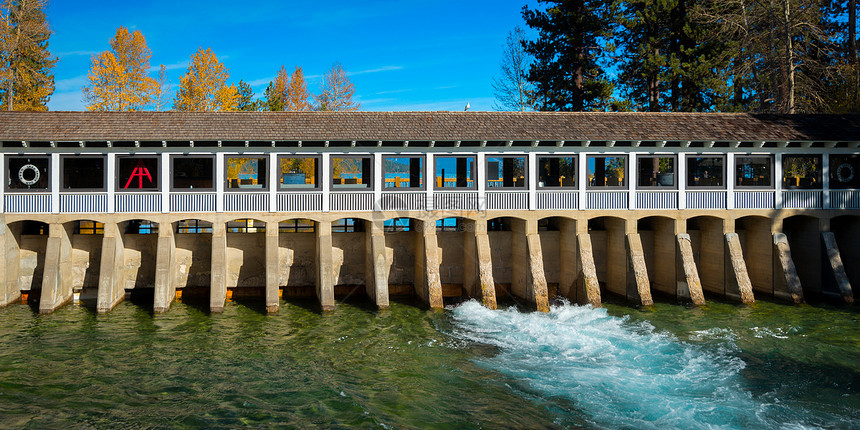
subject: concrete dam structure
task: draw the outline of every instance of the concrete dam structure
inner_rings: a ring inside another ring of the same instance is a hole
[[[178,296],[208,298],[210,311],[220,312],[229,298],[256,301],[276,313],[282,297],[314,296],[323,310],[332,309],[339,298],[362,295],[382,309],[394,295],[414,295],[435,309],[449,297],[473,297],[490,308],[509,295],[543,312],[554,295],[597,306],[608,293],[637,304],[649,305],[657,295],[700,304],[710,297],[750,303],[761,297],[799,303],[812,296],[853,303],[853,287],[860,283],[860,116],[640,113],[357,112],[347,113],[168,113],[1,112],[0,117],[0,170],[5,176],[0,234],[5,253],[0,262],[0,306],[27,301],[46,314],[77,298],[94,300],[98,312],[107,312],[128,295],[151,297],[154,312],[166,312]]]

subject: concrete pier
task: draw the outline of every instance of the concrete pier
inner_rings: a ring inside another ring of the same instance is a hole
[[[386,252],[384,230],[382,223],[377,221],[372,222],[366,222],[365,239],[366,239],[365,256],[365,262],[366,290],[368,298],[380,309],[389,308],[388,270],[389,264],[386,258]]]
[[[317,223],[316,228],[316,294],[323,311],[333,310],[335,305],[334,295],[332,247],[332,242],[331,221],[322,221]]]
[[[228,271],[227,248],[227,240],[226,225],[223,223],[214,223],[211,244],[210,298],[210,312],[217,313],[222,312],[227,298],[227,281]]]
[[[435,229],[435,222],[425,222],[417,222],[417,228],[415,233],[415,270],[414,274],[415,280],[415,291],[418,297],[430,307],[439,309],[443,308],[442,289],[439,270],[439,249]]]
[[[49,228],[49,235],[47,243],[39,309],[39,313],[50,313],[57,309],[71,300],[73,296],[72,259],[71,235],[66,225],[59,223],[52,223]]]
[[[497,304],[495,286],[493,275],[492,259],[490,245],[485,220],[469,222],[463,236],[464,242],[464,288],[469,297],[479,299],[488,309],[497,309]]]
[[[726,280],[724,224],[724,220],[716,217],[706,216],[701,216],[687,220],[687,231],[689,235],[696,265],[703,292],[710,293],[724,298],[726,293],[725,286]]]
[[[0,259],[0,281],[2,281],[2,290],[0,290],[0,307],[4,307],[20,299],[21,295],[21,289],[19,284],[20,264],[20,250],[19,239],[20,235],[16,235],[13,231],[13,226],[8,225],[4,221],[0,223],[0,246],[4,251],[4,257]]]
[[[156,266],[155,274],[153,311],[156,313],[163,313],[169,310],[176,296],[176,245],[172,225],[168,224],[160,227],[158,232]]]
[[[100,313],[106,313],[113,309],[125,297],[125,278],[124,245],[123,238],[116,223],[105,223],[101,249],[101,256],[97,302],[96,310]]]
[[[853,303],[854,299],[851,285],[846,273],[835,237],[832,232],[824,231],[821,233],[827,258],[829,262],[830,268],[833,272],[834,278],[842,298],[845,303]]]
[[[682,276],[678,283],[678,297],[691,300],[695,305],[704,305],[705,301],[696,263],[694,257],[692,246],[692,241],[690,235],[685,233],[678,233],[676,237],[678,248],[678,263],[681,267],[681,272]]]
[[[539,311],[546,313],[549,309],[548,304],[547,289],[540,238],[537,233],[537,221],[530,221],[514,220],[511,227],[512,235],[511,246],[512,264],[512,279],[511,290],[514,295],[524,300]]]
[[[726,278],[726,297],[741,301],[746,304],[755,303],[752,287],[739,238],[737,234],[731,232],[725,234],[726,247],[727,269],[729,272]]]
[[[576,297],[578,303],[585,303],[590,304],[594,307],[601,307],[601,301],[600,288],[597,274],[597,270],[594,261],[593,251],[590,234],[586,232],[579,232],[577,236],[578,253],[579,257],[578,261],[581,270],[579,277]]]
[[[628,282],[628,298],[632,295],[641,305],[646,306],[653,305],[653,300],[651,294],[650,286],[644,254],[640,237],[638,233],[629,233],[626,235],[628,251],[628,261],[629,261],[627,278]]]
[[[795,303],[803,303],[804,299],[803,288],[794,263],[789,242],[785,233],[773,233],[773,240],[776,262],[775,268],[782,276],[776,277],[774,284],[774,296],[781,299],[791,301]]]
[[[266,224],[265,241],[265,258],[266,262],[265,267],[266,274],[265,295],[265,305],[268,313],[275,313],[279,311],[279,306],[280,298],[279,296],[280,286],[279,226],[278,222],[269,222]]]

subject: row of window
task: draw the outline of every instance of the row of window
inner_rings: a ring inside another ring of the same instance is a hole
[[[73,155],[61,157],[60,189],[80,191],[106,191],[106,156]],[[215,190],[215,156],[171,156],[170,190]],[[160,156],[117,156],[117,191],[160,191]],[[46,156],[7,156],[7,191],[46,191],[50,189],[50,158]],[[241,191],[268,190],[268,156],[226,156],[225,161],[225,190]],[[321,181],[321,160],[319,156],[282,156],[278,158],[277,190],[319,190]],[[476,155],[439,155],[434,157],[433,189],[476,189]],[[331,190],[372,190],[373,157],[369,155],[353,156],[332,155],[331,160]],[[425,180],[425,157],[421,155],[395,156],[383,156],[384,189],[423,190],[428,186]],[[526,155],[506,156],[486,156],[486,186],[488,190],[527,189],[529,177]],[[587,188],[624,189],[628,187],[628,155],[587,155],[586,170]],[[678,160],[676,155],[638,155],[636,159],[637,187],[644,189],[677,189]],[[540,155],[537,160],[537,187],[543,189],[576,189],[579,165],[576,155]],[[783,155],[782,160],[782,186],[788,189],[822,189],[822,155]],[[727,177],[725,155],[686,155],[686,187],[725,189]],[[735,187],[774,188],[774,157],[770,155],[737,155],[735,159]],[[860,154],[830,154],[830,187],[836,189],[860,188]]]

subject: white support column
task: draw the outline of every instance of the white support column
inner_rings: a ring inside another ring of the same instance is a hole
[[[51,155],[51,161],[50,165],[51,171],[51,205],[52,213],[57,214],[60,208],[59,202],[60,180],[61,171],[60,166],[60,154],[55,153]]]
[[[5,213],[5,186],[0,186],[0,213]],[[2,154],[0,154],[0,172],[5,172],[2,174],[7,175],[5,165],[5,156]]]
[[[115,213],[115,209],[116,175],[116,153],[107,153],[106,168],[107,173],[106,178],[107,182],[106,186],[107,192],[107,212],[111,214]]]
[[[579,197],[578,208],[582,210],[586,209],[587,197],[586,193],[587,187],[587,154],[583,152],[578,154],[577,171],[578,199]]]
[[[269,170],[268,168],[269,176],[269,212],[275,212],[277,208],[277,194],[279,186],[278,176],[280,171],[280,166],[278,165],[277,154],[273,152],[269,154]]]
[[[483,211],[487,210],[486,198],[487,168],[486,153],[478,151],[476,159],[477,166],[476,171],[476,189],[478,193],[478,210]]]
[[[632,152],[629,155],[629,165],[627,166],[628,182],[628,209],[632,210],[636,208],[636,196],[637,174],[637,154]]]
[[[526,173],[527,174],[528,196],[528,206],[529,210],[536,210],[536,198],[538,174],[537,157],[535,153],[529,153],[527,159],[528,165]]]
[[[822,154],[822,209],[831,209],[830,200],[830,162],[828,154]]]
[[[434,202],[433,195],[435,187],[435,162],[433,153],[427,153],[425,161],[425,171],[424,175],[425,179],[425,207],[428,212],[434,210]]]
[[[170,201],[171,173],[172,167],[170,161],[170,154],[166,153],[161,153],[161,162],[159,174],[161,175],[160,183],[162,206],[162,213],[166,213],[170,212]]]
[[[321,153],[321,173],[320,177],[321,181],[322,199],[322,212],[329,212],[331,180],[330,155],[329,153]]]
[[[734,201],[735,168],[735,154],[729,152],[726,156],[726,167],[725,180],[727,196],[726,205],[726,209],[734,209],[735,206]]]
[[[782,157],[782,153],[776,153],[774,161],[774,179],[775,201],[775,209],[782,209],[783,207],[782,181],[783,175]]]
[[[675,178],[678,191],[678,209],[686,209],[686,193],[685,189],[687,176],[686,173],[686,153],[680,152],[682,153],[678,153],[676,176]]]
[[[224,211],[224,187],[225,177],[224,166],[225,160],[224,153],[218,151],[215,158],[215,179],[214,177],[216,192],[216,212],[221,213]]]
[[[375,211],[381,211],[381,194],[384,183],[383,176],[383,161],[381,153],[375,152],[373,156],[372,182],[374,199],[373,206]]]

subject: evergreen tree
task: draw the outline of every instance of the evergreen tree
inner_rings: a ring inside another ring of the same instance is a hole
[[[0,4],[0,100],[7,110],[25,110],[42,111],[47,110],[47,104],[54,91],[54,77],[51,71],[57,60],[52,57],[48,49],[48,41],[52,33],[47,23],[45,14],[46,0],[3,0]]]
[[[287,104],[287,89],[289,85],[289,77],[284,66],[281,66],[274,80],[270,82],[265,91],[265,107],[270,111],[282,111],[286,110]]]
[[[611,36],[611,19],[613,9],[611,0],[537,0],[542,4],[546,4],[546,10],[531,10],[524,6],[522,13],[527,25],[539,31],[539,39],[525,43],[526,51],[536,58],[529,71],[529,80],[535,83],[537,88],[533,99],[540,110],[566,111],[601,110],[606,108],[613,91],[613,86],[608,80],[599,59],[604,57],[607,39]]]
[[[249,84],[246,83],[242,80],[240,80],[237,85],[239,98],[238,98],[236,111],[257,111],[262,110],[262,103],[258,100],[254,100],[254,96],[255,94]]]

